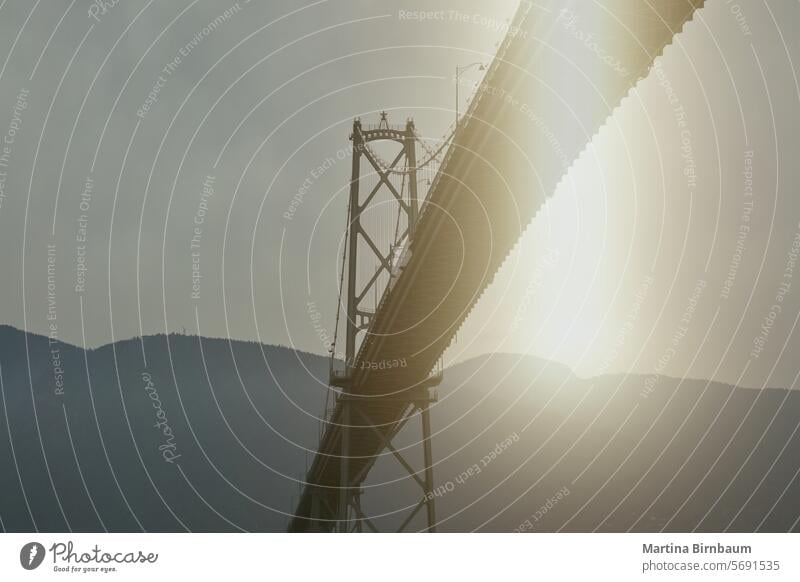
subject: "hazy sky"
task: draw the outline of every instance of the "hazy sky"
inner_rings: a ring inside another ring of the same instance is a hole
[[[141,334],[180,331],[288,344],[320,354],[327,350],[321,335],[332,334],[349,170],[348,134],[355,115],[373,123],[382,109],[398,124],[411,115],[423,135],[442,136],[454,118],[454,66],[490,59],[515,8],[516,1],[357,1],[299,2],[123,1],[101,13],[88,0],[41,2],[6,1],[0,9],[0,132],[8,140],[0,155],[1,322],[46,334],[54,324],[59,339],[90,346]],[[794,66],[800,56],[800,4],[789,0],[771,2],[711,0],[600,132],[537,217],[447,354],[448,363],[492,350],[532,353],[566,362],[582,375],[627,371],[711,378],[753,386],[790,386],[794,383],[800,335],[794,330],[800,308],[800,272],[789,256],[800,232],[798,148],[800,91]],[[442,11],[422,23],[412,13],[421,9]],[[467,85],[480,79],[476,70],[465,75]],[[469,90],[460,91],[464,108]]]

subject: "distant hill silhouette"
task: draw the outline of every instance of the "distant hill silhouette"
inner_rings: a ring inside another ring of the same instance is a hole
[[[284,531],[318,438],[317,418],[324,408],[328,365],[326,358],[281,347],[184,335],[156,336],[123,341],[88,351],[0,325],[0,365],[2,369],[0,439],[0,524],[5,531],[239,531]],[[529,356],[498,354],[471,360],[448,369],[432,414],[439,528],[443,531],[593,531],[692,531],[796,531],[800,514],[800,436],[800,392],[772,389],[759,391],[694,380],[632,376],[606,376],[592,380],[578,379],[564,366]],[[421,492],[387,453],[376,464],[364,488],[363,507],[381,529],[392,529],[406,516],[399,511],[417,502]],[[398,438],[398,448],[412,444],[419,432],[413,420]],[[418,446],[402,451],[419,468]],[[54,362],[63,370],[63,394],[59,395]]]

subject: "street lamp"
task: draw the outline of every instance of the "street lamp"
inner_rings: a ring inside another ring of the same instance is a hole
[[[455,92],[456,100],[456,106],[455,110],[456,120],[456,128],[459,120],[459,82],[461,74],[472,68],[477,66],[480,71],[485,71],[485,65],[481,62],[475,62],[467,65],[461,66],[456,66],[456,72],[455,76],[456,88]]]

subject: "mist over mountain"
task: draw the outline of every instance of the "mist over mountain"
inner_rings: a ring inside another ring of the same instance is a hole
[[[316,444],[327,391],[328,359],[282,347],[185,335],[151,336],[85,350],[5,326],[0,327],[2,392],[0,422],[0,518],[4,531],[284,531]],[[722,531],[797,531],[800,512],[800,445],[797,435],[800,393],[781,389],[752,390],[703,381],[651,376],[606,376],[584,381],[563,365],[527,356],[495,354],[470,360],[446,370],[432,413],[437,512],[440,531],[627,531]],[[381,531],[399,525],[423,493],[389,452],[384,451],[364,486],[362,505]],[[411,465],[421,469],[418,420],[413,419],[394,443]],[[419,515],[408,529],[423,527]]]
[[[303,476],[304,455],[296,446],[315,447],[318,423],[298,409],[321,411],[325,388],[312,380],[327,373],[327,362],[318,356],[253,343],[203,339],[187,336],[149,336],[142,341],[127,340],[88,351],[58,343],[65,384],[63,396],[57,396],[50,348],[47,338],[4,327],[0,332],[4,416],[0,448],[3,461],[1,515],[6,529],[76,530],[155,531],[281,530],[286,518],[275,510],[288,511],[298,486],[291,480]],[[148,374],[155,390],[149,388],[142,374]],[[22,485],[16,477],[14,453]],[[28,381],[29,361],[32,383]]]

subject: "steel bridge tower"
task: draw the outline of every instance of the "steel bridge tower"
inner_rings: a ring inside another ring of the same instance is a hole
[[[354,120],[352,132],[352,163],[345,248],[346,280],[339,299],[346,298],[345,345],[343,369],[331,355],[330,386],[337,389],[336,408],[339,412],[335,418],[326,418],[327,429],[336,433],[335,453],[327,456],[324,463],[338,463],[338,483],[318,483],[313,465],[306,479],[311,495],[310,517],[303,526],[304,530],[350,532],[368,530],[377,531],[377,527],[364,513],[361,506],[362,482],[378,458],[359,456],[359,438],[377,438],[410,475],[423,493],[398,530],[403,531],[424,506],[426,510],[426,531],[434,533],[436,524],[431,439],[430,404],[436,399],[432,392],[441,379],[441,374],[433,374],[427,381],[386,393],[378,387],[355,387],[353,381],[356,368],[384,369],[404,367],[404,359],[368,363],[359,357],[359,348],[385,293],[389,291],[410,257],[410,248],[419,215],[417,151],[417,137],[413,120],[408,119],[404,127],[390,127],[386,113],[382,112],[378,126],[364,127],[359,119]],[[413,416],[419,414],[424,468],[416,471],[392,443],[393,439]],[[368,214],[381,206],[380,212],[397,215],[394,236],[388,240],[367,228]],[[388,426],[376,422],[369,412],[390,401],[392,406],[405,405],[402,418]],[[390,161],[384,161],[371,145],[377,142],[390,142],[386,146],[399,145]],[[375,271],[364,275],[364,262],[374,261]],[[377,182],[366,187],[367,177],[377,177]]]

